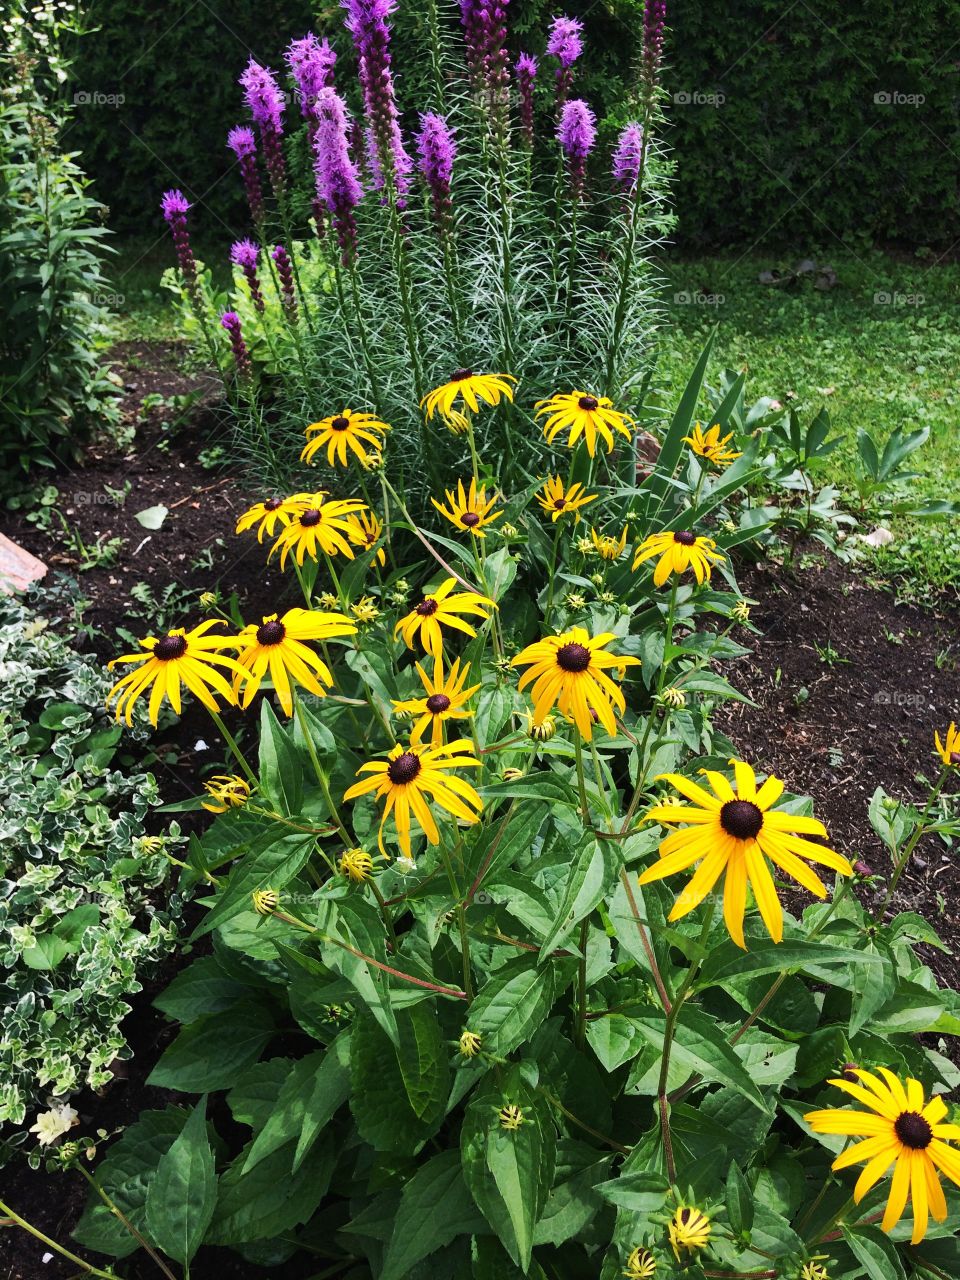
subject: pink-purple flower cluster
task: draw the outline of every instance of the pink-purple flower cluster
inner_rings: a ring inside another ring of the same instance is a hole
[[[348,120],[345,105],[337,92],[328,86],[319,92],[315,107],[316,129],[314,139],[314,167],[318,199],[332,218],[345,266],[353,261],[357,246],[357,230],[353,210],[362,198],[363,192],[357,168],[352,159],[348,139]]]
[[[456,155],[456,145],[453,132],[445,117],[432,111],[421,115],[421,128],[417,140],[417,148],[420,161],[420,167],[429,189],[434,216],[439,229],[443,234],[451,227],[451,212],[450,189],[453,166]]]
[[[282,148],[284,96],[272,72],[251,58],[239,81],[244,91],[246,101],[254,121],[259,128],[266,167],[275,191],[279,194],[285,189],[285,166]]]
[[[196,282],[197,270],[190,242],[187,215],[191,206],[181,191],[177,189],[172,189],[163,193],[161,203],[162,214],[172,233],[180,269],[188,285],[192,285]]]
[[[237,373],[239,380],[246,381],[250,376],[252,368],[248,350],[242,332],[242,327],[240,319],[236,312],[228,311],[221,315],[220,323],[228,335],[236,364]]]
[[[277,244],[270,255],[275,264],[281,287],[283,308],[289,322],[295,325],[298,321],[298,309],[296,299],[292,263],[286,248],[281,244]]]
[[[320,90],[333,85],[333,69],[336,62],[336,54],[324,37],[322,41],[312,31],[304,37],[291,42],[284,56],[294,81],[301,108],[303,118],[311,119]]]
[[[663,49],[666,14],[666,0],[645,0],[643,28],[643,81],[648,94],[652,94],[657,82]]]
[[[264,217],[263,195],[256,163],[256,144],[253,132],[248,126],[238,126],[228,131],[227,144],[237,157],[240,167],[249,206],[254,223],[259,226],[262,222]]]
[[[258,278],[259,246],[248,238],[233,243],[230,252],[230,259],[233,264],[240,267],[249,286],[251,298],[258,313],[264,313],[265,305]]]
[[[342,7],[347,11],[346,25],[352,36],[359,57],[359,74],[369,129],[374,145],[371,149],[370,162],[375,186],[394,185],[400,206],[409,188],[412,163],[404,148],[396,104],[391,66],[389,17],[396,8],[396,0],[341,0]]]
[[[556,74],[556,100],[557,112],[561,111],[569,96],[573,80],[573,66],[583,53],[583,23],[579,19],[563,16],[554,17],[550,27],[546,49],[547,54],[557,58],[560,64]]]
[[[613,155],[612,166],[614,181],[618,188],[625,193],[632,193],[636,188],[642,164],[644,145],[644,134],[642,126],[637,123],[630,123],[621,132]]]
[[[506,46],[506,12],[510,0],[460,0],[461,21],[464,31],[468,65],[478,88],[482,85],[486,90],[496,124],[504,124],[503,115],[508,104],[509,62]]]
[[[519,55],[515,68],[520,102],[520,112],[521,130],[526,148],[532,149],[534,141],[534,86],[538,69],[538,59],[524,52]]]
[[[567,158],[572,191],[575,199],[582,197],[587,158],[595,145],[596,137],[595,114],[583,99],[571,99],[564,104],[557,131],[557,137]]]

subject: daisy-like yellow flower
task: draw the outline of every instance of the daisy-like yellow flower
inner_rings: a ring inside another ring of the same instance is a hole
[[[349,517],[347,522],[354,532],[354,541],[366,551],[371,550],[381,538],[383,533],[383,522],[371,511],[365,509]],[[381,546],[378,550],[375,559],[382,568],[386,563],[386,556],[385,549]]]
[[[376,621],[381,611],[377,607],[373,598],[369,596],[363,596],[360,600],[350,605],[350,611],[360,625],[369,625]]]
[[[656,556],[660,557],[654,572],[654,584],[659,587],[665,583],[671,573],[682,574],[690,567],[693,571],[699,584],[710,580],[713,564],[724,563],[724,556],[716,550],[716,542],[712,539],[686,530],[649,535],[636,550],[632,566],[634,571],[644,562]]]
[[[821,1263],[812,1259],[802,1265],[799,1275],[798,1280],[829,1280],[829,1274],[827,1268]]]
[[[272,537],[278,526],[282,529],[289,525],[310,498],[310,494],[297,494],[284,498],[274,496],[257,503],[241,515],[236,526],[236,533],[240,534],[257,525],[258,539],[261,543],[265,535]]]
[[[338,414],[329,416],[308,426],[305,433],[308,441],[301,454],[301,460],[309,462],[321,448],[326,448],[328,464],[346,466],[348,462],[348,447],[363,465],[369,461],[369,450],[380,455],[383,445],[382,437],[391,428],[371,413],[354,411],[348,408]]]
[[[591,527],[591,538],[594,548],[603,559],[610,561],[616,561],[622,554],[625,548],[628,535],[628,527],[624,527],[619,538],[609,535],[598,534],[595,528]]]
[[[474,413],[478,412],[481,401],[491,406],[498,405],[502,397],[512,402],[515,389],[510,385],[518,380],[510,374],[479,374],[469,369],[461,368],[453,373],[447,382],[429,392],[420,403],[429,421],[437,411],[446,420],[451,419],[454,405],[458,398]]]
[[[212,619],[191,630],[173,629],[160,638],[148,637],[140,642],[143,653],[119,656],[108,663],[109,670],[121,663],[141,664],[117,682],[107,694],[107,707],[116,696],[115,719],[123,718],[131,726],[133,708],[138,698],[150,688],[149,716],[152,726],[157,727],[159,710],[165,696],[179,716],[182,707],[181,684],[210,710],[219,711],[215,693],[233,706],[236,700],[231,686],[218,667],[223,668],[238,678],[246,678],[248,674],[236,661],[219,650],[241,647],[237,637],[207,634],[211,628],[224,625],[221,619]]]
[[[438,748],[443,742],[444,723],[449,720],[462,720],[471,717],[473,712],[465,709],[464,704],[482,687],[479,683],[464,689],[470,667],[469,662],[460,669],[460,658],[456,659],[445,676],[441,657],[435,660],[433,680],[429,678],[421,665],[417,662],[416,669],[425,692],[423,697],[393,702],[394,710],[402,715],[419,717],[411,730],[411,743],[418,746],[426,732],[430,731],[432,748]]]
[[[599,495],[586,493],[582,484],[576,482],[570,485],[569,489],[565,489],[562,478],[559,475],[548,477],[541,488],[534,496],[544,511],[549,513],[554,524],[563,515],[573,514],[576,523],[580,518],[579,509],[597,499]]]
[[[485,620],[489,617],[489,609],[497,607],[493,600],[470,590],[451,594],[457,580],[449,576],[433,593],[428,595],[396,624],[394,634],[400,633],[407,648],[414,648],[414,640],[418,637],[425,651],[436,659],[442,654],[443,642],[442,627],[447,626],[472,638],[476,636],[476,631],[461,615],[466,614],[480,617]]]
[[[358,528],[350,519],[365,508],[365,503],[358,499],[324,501],[326,495],[322,492],[310,496],[310,502],[295,513],[291,522],[279,536],[270,553],[270,558],[279,550],[281,568],[285,567],[286,559],[292,550],[298,566],[302,566],[306,556],[316,560],[322,551],[331,556],[341,554],[350,560],[355,558],[353,546],[358,544]]]
[[[526,1121],[522,1110],[517,1104],[505,1104],[497,1111],[500,1127],[511,1132],[519,1130]]]
[[[339,860],[338,866],[342,875],[356,883],[362,883],[370,879],[373,867],[373,861],[371,855],[361,848],[353,848],[344,851]]]
[[[763,922],[775,943],[783,938],[782,910],[767,860],[821,899],[827,896],[826,886],[804,859],[819,863],[845,876],[854,874],[850,861],[828,848],[802,837],[809,835],[826,837],[824,825],[814,818],[772,809],[784,790],[784,783],[770,775],[758,790],[754,770],[746,762],[732,760],[737,790],[721,772],[701,770],[713,792],[678,774],[659,775],[692,803],[694,807],[658,804],[650,809],[645,819],[671,825],[688,824],[665,838],[659,846],[660,861],[640,874],[640,885],[662,879],[700,864],[668,916],[671,922],[687,915],[710,893],[720,876],[724,875],[724,918],[732,940],[745,950],[744,921],[748,883],[752,888]]]
[[[668,1226],[668,1234],[671,1246],[678,1263],[707,1246],[712,1228],[710,1220],[703,1212],[693,1206],[680,1206]]]
[[[465,1029],[461,1035],[458,1042],[458,1048],[460,1055],[466,1058],[471,1058],[477,1056],[481,1048],[482,1042],[482,1038],[478,1033]]]
[[[280,896],[277,890],[269,888],[251,891],[251,904],[255,912],[262,916],[271,915],[276,911],[280,903]]]
[[[537,417],[546,417],[542,431],[550,444],[561,431],[569,430],[568,445],[572,449],[583,435],[590,457],[595,456],[598,436],[606,445],[608,454],[614,449],[614,432],[630,441],[635,424],[629,416],[614,409],[609,398],[581,391],[559,393],[537,404]]]
[[[655,1275],[657,1267],[657,1261],[647,1248],[637,1247],[630,1254],[627,1260],[625,1268],[622,1274],[630,1280],[648,1280]]]
[[[960,1140],[960,1126],[944,1122],[949,1108],[939,1095],[926,1102],[922,1084],[910,1077],[901,1082],[890,1070],[880,1067],[878,1076],[856,1067],[849,1072],[859,1083],[840,1078],[828,1081],[868,1108],[869,1112],[833,1109],[808,1112],[805,1118],[815,1133],[863,1138],[836,1157],[831,1168],[838,1171],[866,1161],[854,1189],[854,1200],[858,1204],[893,1165],[895,1167],[881,1229],[891,1232],[903,1216],[908,1198],[912,1201],[913,1220],[912,1244],[917,1245],[926,1235],[930,1213],[938,1223],[947,1219],[947,1208],[938,1173],[943,1173],[953,1182],[960,1186],[960,1152],[947,1142]]]
[[[501,518],[503,511],[491,511],[497,501],[496,492],[488,498],[485,486],[478,487],[475,478],[470,480],[469,489],[465,490],[463,480],[458,480],[456,490],[445,490],[448,508],[431,497],[431,502],[440,513],[461,531],[466,530],[478,537],[485,537],[484,526]]]
[[[202,802],[202,808],[212,813],[221,814],[232,808],[242,807],[247,801],[251,793],[251,787],[248,781],[239,775],[215,775],[203,785],[210,799]]]
[[[408,747],[398,744],[391,750],[386,760],[371,761],[362,765],[357,774],[370,774],[353,785],[344,793],[344,801],[372,792],[385,800],[378,836],[378,846],[387,857],[383,844],[384,828],[392,812],[400,846],[405,856],[411,860],[411,825],[414,821],[423,831],[430,845],[440,844],[440,833],[426,797],[442,809],[466,823],[473,824],[481,819],[482,801],[475,788],[452,772],[459,768],[480,766],[471,741],[461,739],[436,748],[412,744]]]
[[[960,734],[954,722],[951,722],[942,742],[939,733],[935,731],[935,749],[946,767],[960,767]]]
[[[310,611],[294,607],[280,618],[275,614],[264,617],[261,625],[249,624],[238,636],[243,649],[236,659],[243,674],[248,677],[241,704],[246,710],[268,672],[286,716],[293,715],[291,678],[318,697],[326,696],[323,685],[332,686],[333,678],[328,666],[303,641],[314,641],[355,634],[357,630],[356,624],[342,614]],[[233,685],[236,694],[240,679],[238,674]]]
[[[622,679],[622,670],[630,665],[639,665],[639,659],[606,652],[606,645],[616,638],[613,633],[604,633],[592,638],[583,627],[574,627],[561,635],[549,636],[528,646],[511,661],[513,666],[529,666],[519,682],[519,690],[532,682],[533,727],[543,723],[554,704],[563,715],[571,716],[584,740],[591,740],[593,724],[592,710],[597,718],[610,735],[616,734],[614,708],[624,713],[625,703],[623,692],[609,677],[607,669],[615,669]]]
[[[742,454],[726,447],[733,436],[732,432],[721,439],[720,434],[721,428],[719,424],[714,424],[705,433],[698,421],[693,427],[691,436],[683,437],[684,442],[688,443],[695,454],[718,466],[727,466]]]

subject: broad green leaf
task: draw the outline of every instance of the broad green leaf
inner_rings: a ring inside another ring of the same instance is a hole
[[[631,1213],[645,1217],[660,1211],[665,1201],[669,1187],[667,1179],[659,1173],[650,1171],[626,1173],[615,1179],[600,1184],[594,1189],[603,1199]]]
[[[300,758],[292,743],[288,730],[280,724],[267,697],[261,703],[259,768],[261,789],[273,802],[282,816],[295,817],[301,812],[303,796],[303,773]]]
[[[487,1225],[474,1204],[463,1178],[459,1152],[451,1150],[433,1156],[405,1185],[380,1273],[380,1280],[405,1280],[412,1267],[457,1237],[485,1231]]]
[[[685,1004],[677,1021],[671,1056],[673,1062],[687,1069],[691,1075],[698,1074],[705,1079],[727,1084],[760,1109],[768,1110],[767,1104],[750,1075],[745,1069],[718,1024],[706,1012]],[[665,1015],[646,1015],[635,1020],[637,1025],[655,1048],[661,1051],[664,1041]]]
[[[744,952],[731,941],[723,943],[712,951],[703,963],[695,988],[700,989],[748,976],[785,971],[857,966],[872,967],[879,963],[878,956],[848,948],[833,946],[825,942],[787,941],[778,944],[769,940],[749,939],[750,950]]]
[[[394,1045],[371,1015],[361,1010],[356,1014],[351,1033],[350,1065],[351,1083],[349,1102],[360,1135],[375,1151],[416,1155],[440,1123],[427,1124],[417,1116],[410,1104]]]
[[[726,1184],[725,1199],[728,1220],[733,1234],[739,1237],[751,1230],[754,1216],[753,1195],[748,1182],[735,1161],[730,1164]]]
[[[619,870],[619,861],[613,842],[586,840],[571,861],[563,896],[552,927],[541,945],[539,956],[541,964],[550,962],[550,953],[560,947],[578,923],[586,917],[607,894]]]
[[[398,1036],[397,1057],[408,1100],[417,1118],[431,1126],[443,1119],[448,1091],[450,1052],[443,1039],[434,1001],[425,1001],[397,1013]]]
[[[486,802],[503,798],[514,798],[527,801],[536,799],[545,803],[565,805],[576,808],[579,804],[579,799],[575,790],[569,783],[564,782],[558,774],[544,770],[540,770],[513,781],[494,783],[482,788],[481,793]]]
[[[226,973],[216,956],[203,956],[192,962],[154,999],[154,1006],[170,1017],[182,1023],[191,1023],[206,1015],[222,1012],[250,994],[250,983]]]
[[[341,973],[352,985],[360,998],[395,1045],[399,1045],[399,1035],[388,975],[376,965],[372,965],[340,947],[328,943],[323,948],[323,957],[329,967]],[[346,898],[338,901],[337,908],[340,919],[335,926],[329,926],[327,932],[332,936],[341,936],[363,954],[385,963],[384,935],[379,915],[371,903],[359,898]]]
[[[465,1020],[470,1029],[481,1035],[487,1051],[504,1058],[526,1041],[549,1014],[555,1001],[572,978],[577,962],[554,960],[546,967],[539,967],[534,956],[519,956],[510,960],[490,978],[480,990],[471,1005]]]
[[[618,1012],[601,1017],[591,1018],[587,1024],[587,1040],[606,1071],[611,1072],[635,1057],[648,1042],[628,1017]]]
[[[255,1062],[275,1031],[274,1015],[264,1003],[249,1002],[222,1013],[208,1016],[184,1028],[163,1054],[146,1082],[154,1087],[174,1089],[186,1093],[206,1093],[229,1088],[236,1083],[237,1074]]]
[[[864,1268],[870,1280],[905,1280],[905,1271],[897,1249],[891,1240],[878,1228],[869,1224],[850,1228],[842,1225],[843,1236],[854,1255]]]
[[[214,1214],[217,1197],[217,1180],[206,1125],[206,1097],[194,1107],[185,1126],[170,1148],[161,1158],[146,1194],[146,1223],[153,1242],[168,1256],[181,1264],[189,1264],[203,1240]]]
[[[269,888],[280,890],[299,874],[308,861],[316,845],[316,837],[297,833],[286,834],[284,828],[278,826],[266,835],[266,846],[253,849],[242,856],[231,871],[226,886],[219,891],[213,907],[191,936],[196,939],[223,925],[241,913],[250,909],[251,894],[255,891]]]
[[[299,1135],[302,1123],[305,1097],[322,1070],[327,1056],[327,1050],[318,1050],[295,1063],[283,1081],[274,1107],[266,1122],[257,1134],[248,1152],[243,1172],[249,1173],[266,1157]]]
[[[221,1178],[219,1198],[213,1221],[207,1235],[207,1243],[236,1246],[248,1242],[269,1239],[308,1221],[326,1194],[335,1164],[335,1147],[331,1136],[327,1141],[316,1144],[295,1175],[291,1174],[294,1146],[292,1141],[273,1152],[248,1173],[244,1169],[249,1150],[243,1149]]]
[[[301,1126],[293,1162],[293,1173],[297,1172],[313,1144],[340,1106],[349,1096],[350,1083],[349,1058],[351,1033],[345,1030],[328,1048],[324,1061],[314,1080],[312,1091],[307,1094],[301,1113]]]

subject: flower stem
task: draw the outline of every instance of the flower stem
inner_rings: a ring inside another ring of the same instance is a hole
[[[249,782],[256,787],[259,783],[259,779],[250,766],[233,736],[226,727],[219,713],[211,708],[207,708],[211,717],[221,735],[241,767]]]
[[[926,823],[934,802],[938,798],[949,772],[950,766],[944,766],[934,787],[931,791],[920,819],[903,853],[895,863],[893,875],[886,894],[881,905],[873,917],[874,924],[878,924],[882,921],[895,894],[901,877],[909,862],[919,839],[927,833]]]
[[[331,816],[347,847],[351,847],[352,839],[340,815],[339,810],[332,796],[327,777],[320,763],[299,696],[294,689],[293,694],[294,710],[303,735],[315,774]]]
[[[11,1223],[20,1227],[42,1243],[74,1264],[82,1268],[86,1274],[102,1278],[102,1280],[117,1280],[116,1273],[112,1271],[105,1271],[85,1261],[43,1233],[0,1200],[0,1215],[9,1219]]]
[[[454,871],[450,854],[442,841],[439,848],[454,899],[459,928],[464,990],[469,1000],[473,1000],[473,991],[469,939],[465,914],[465,906],[461,898],[461,892]]]

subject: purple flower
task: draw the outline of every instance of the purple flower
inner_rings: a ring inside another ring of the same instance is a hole
[[[264,214],[263,196],[256,161],[256,144],[253,131],[245,126],[238,126],[228,131],[227,146],[234,152],[238,159],[249,207],[254,221],[258,226],[263,222]]]
[[[252,300],[257,311],[262,314],[265,308],[264,301],[260,287],[257,270],[260,250],[257,244],[248,239],[237,241],[231,246],[230,259],[233,264],[241,268],[249,286]]]
[[[379,185],[384,185],[385,180],[395,188],[398,205],[402,206],[408,189],[412,162],[404,149],[395,99],[391,65],[390,42],[391,31],[387,19],[396,9],[396,0],[341,0],[341,5],[347,12],[345,23],[352,36],[359,57],[359,76],[364,97],[365,110],[374,145],[371,149],[371,170],[379,176]]]
[[[323,88],[318,95],[315,109],[316,127],[314,138],[314,166],[318,201],[332,215],[345,266],[353,260],[357,245],[357,231],[353,211],[363,196],[357,168],[352,159],[348,140],[349,130],[346,107],[334,88]]]
[[[444,116],[430,112],[421,115],[421,129],[417,139],[417,145],[421,170],[429,187],[434,216],[442,235],[450,229],[451,217],[450,185],[456,149],[453,131]]]
[[[652,96],[656,84],[662,57],[666,14],[666,0],[645,0],[643,28],[643,69],[642,78],[648,97]]]
[[[582,35],[583,31],[583,22],[578,19],[559,15],[553,19],[550,27],[546,49],[548,55],[556,57],[564,68],[570,68],[577,59],[582,55],[583,49]]]
[[[298,311],[294,285],[294,280],[291,260],[283,245],[276,245],[271,254],[276,267],[281,287],[283,308],[288,320],[292,324],[296,324],[298,320]]]
[[[506,10],[510,0],[460,0],[461,24],[464,30],[468,66],[477,85],[485,84],[496,123],[501,126],[506,105],[508,78],[508,60],[505,48],[506,31]]]
[[[162,214],[170,228],[174,241],[179,265],[189,288],[196,284],[197,271],[196,264],[190,243],[187,216],[191,205],[180,190],[172,189],[163,193],[161,203]]]
[[[596,137],[595,115],[583,99],[572,99],[564,104],[556,135],[568,159],[572,191],[576,200],[582,196],[587,157],[595,145]]]
[[[247,104],[260,131],[265,163],[275,192],[282,193],[286,185],[284,160],[281,142],[283,131],[282,117],[284,102],[284,97],[272,72],[252,59],[238,81],[243,88]]]
[[[534,140],[534,85],[538,69],[537,59],[526,53],[521,53],[516,64],[516,74],[520,98],[520,110],[521,126],[526,146],[532,148]]]
[[[234,312],[224,312],[221,317],[221,324],[228,334],[235,359],[238,377],[245,382],[251,374],[251,364],[249,354],[242,333],[242,328],[239,316]]]
[[[472,73],[478,76],[481,71],[483,62],[485,29],[484,20],[485,0],[459,0],[459,4],[466,48],[468,65]]]
[[[291,41],[285,55],[285,59],[295,82],[301,106],[301,113],[306,118],[311,118],[319,92],[333,83],[333,70],[336,60],[336,54],[326,39],[320,40],[311,31],[303,39]]]
[[[642,126],[636,123],[630,123],[621,131],[612,161],[612,167],[614,180],[618,187],[627,194],[635,190],[639,178],[644,146],[644,136]]]

